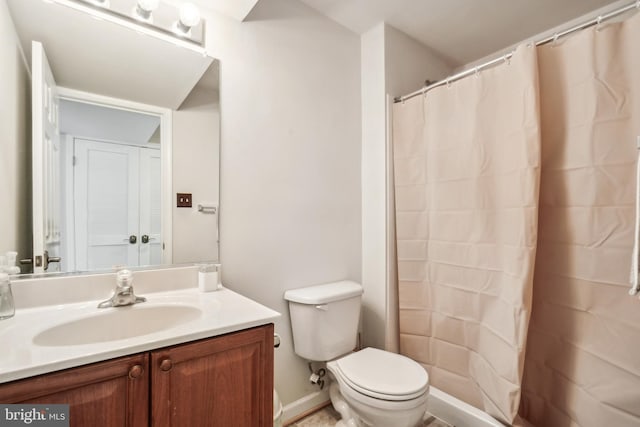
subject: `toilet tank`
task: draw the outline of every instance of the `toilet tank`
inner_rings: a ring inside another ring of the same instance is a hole
[[[361,285],[352,281],[336,282],[296,289],[286,291],[284,297],[289,303],[289,307],[293,334],[294,348],[296,354],[310,361],[328,361],[352,351],[356,347],[358,327],[363,289]]]

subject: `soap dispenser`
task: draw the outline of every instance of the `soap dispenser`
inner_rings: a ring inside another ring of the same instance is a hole
[[[14,302],[10,284],[9,277],[6,273],[0,273],[0,320],[8,319],[14,316],[15,312]]]

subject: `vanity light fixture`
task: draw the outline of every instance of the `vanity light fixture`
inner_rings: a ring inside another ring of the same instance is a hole
[[[174,33],[180,36],[185,37],[191,37],[191,28],[199,24],[201,19],[201,16],[198,8],[194,4],[190,3],[185,3],[181,5],[179,13],[179,19],[174,23],[173,28]]]
[[[194,24],[188,27],[188,32],[178,35],[168,22],[165,27],[144,20],[136,19],[124,11],[116,11],[109,7],[110,0],[44,0],[44,1],[65,6],[78,11],[86,13],[95,18],[114,23],[133,30],[139,33],[159,39],[187,49],[193,51],[207,57],[207,52],[204,46],[204,41],[194,40],[191,36],[190,30],[192,26],[198,25],[200,21],[200,16],[199,11],[195,8],[195,15],[197,15],[197,22],[194,18],[193,9],[186,13],[185,24]],[[150,18],[152,13],[160,4],[160,0],[134,0],[138,2],[134,10],[134,17],[138,8],[143,11],[142,16],[146,15],[145,10]]]
[[[134,18],[140,21],[147,23],[152,23],[153,19],[152,12],[158,8],[160,0],[137,0],[136,6],[135,6],[132,14]]]
[[[107,8],[111,7],[110,6],[110,4],[109,0],[89,0],[90,3],[100,7]]]

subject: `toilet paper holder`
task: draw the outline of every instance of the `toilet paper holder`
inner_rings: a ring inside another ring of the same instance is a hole
[[[281,339],[279,335],[280,334],[274,333],[274,348],[279,348],[281,344]]]

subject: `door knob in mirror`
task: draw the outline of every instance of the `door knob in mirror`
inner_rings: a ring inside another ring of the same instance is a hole
[[[50,258],[49,253],[46,249],[44,252],[43,263],[43,267],[45,271],[47,271],[50,263],[60,263],[61,259],[60,257],[51,257]]]

